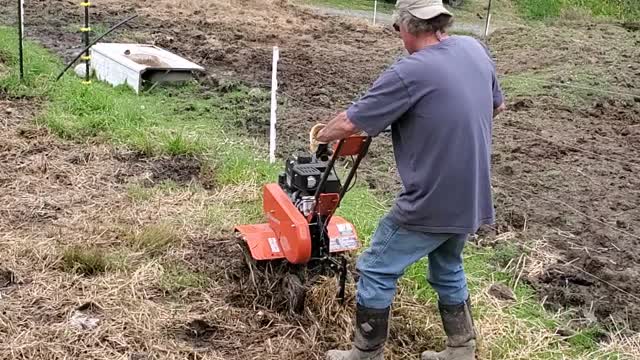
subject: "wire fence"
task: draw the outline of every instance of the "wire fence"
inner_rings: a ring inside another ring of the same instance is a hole
[[[596,157],[603,158],[601,159],[624,165],[635,167],[640,167],[640,163],[632,162],[616,158],[606,155],[594,152],[572,145],[571,145],[539,135],[534,132],[534,130],[531,130],[520,128],[514,126],[502,125],[512,130],[522,133],[530,137],[542,140],[548,143],[560,148],[564,148],[583,153],[584,154]]]
[[[559,212],[570,211],[590,221],[601,225],[619,234],[640,240],[640,236],[613,225],[615,222],[609,219],[603,220],[585,213],[574,206],[562,200],[531,192],[498,180],[494,180],[494,184],[499,188],[506,189],[511,192],[526,196],[528,200],[537,199],[552,206]],[[544,141],[560,148],[564,148],[579,152],[606,161],[613,162],[623,165],[635,167],[640,167],[640,163],[633,162],[615,157],[609,154],[604,154],[588,150],[575,145],[569,144],[539,135],[532,130],[510,126],[508,130],[514,130],[529,137]],[[573,89],[628,98],[635,100],[640,99],[640,92],[636,93],[621,91],[614,91],[609,89],[543,80],[539,79],[528,78],[524,81],[532,81],[547,86]],[[298,64],[288,62],[286,65],[317,74],[326,79],[331,79],[326,83],[346,84],[345,89],[364,89],[367,85],[353,83],[344,78],[337,78],[313,68]],[[639,297],[574,264],[570,261],[558,260],[562,265],[570,267],[639,302]],[[316,109],[326,111],[331,111],[336,109],[327,109],[327,107],[310,103],[281,90],[280,94],[290,100],[300,104],[310,109]],[[503,75],[498,77],[502,81],[510,77]]]
[[[598,157],[624,165],[636,167],[640,166],[640,163],[637,163],[619,159],[603,154],[598,153],[587,150],[574,145],[571,145],[547,138],[537,134],[531,130],[513,127],[509,128],[522,133],[527,132],[529,136],[540,139],[558,147],[570,149],[576,151],[593,156]],[[556,83],[545,81],[538,81],[551,86],[567,86],[572,88],[585,89],[596,92],[624,96],[636,97],[640,98],[640,93],[636,94],[609,91],[593,87],[586,87],[580,86],[576,87],[568,84]],[[324,111],[328,110],[326,106],[315,105],[297,98],[286,92],[281,92],[285,97],[306,106],[311,109],[319,109]],[[332,78],[332,76],[321,72],[316,69],[310,68],[302,65],[291,63],[288,64],[306,71],[315,72],[326,77]],[[341,79],[342,82],[346,82],[355,88],[362,88],[364,85],[358,85],[347,80]],[[334,82],[340,79],[333,78]]]
[[[512,78],[521,78],[525,82],[533,82],[552,87],[562,87],[567,88],[611,95],[615,95],[632,99],[633,100],[640,99],[640,90],[636,93],[624,91],[613,90],[609,90],[605,88],[601,88],[593,86],[577,85],[569,83],[547,81],[549,80],[538,79],[521,75],[500,75],[499,78],[501,80]]]

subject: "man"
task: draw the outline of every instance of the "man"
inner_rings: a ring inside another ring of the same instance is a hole
[[[356,330],[351,351],[330,350],[326,358],[334,360],[383,359],[383,349],[388,336],[390,309],[396,290],[397,281],[408,266],[428,255],[429,282],[438,294],[438,306],[447,336],[447,348],[441,353],[423,352],[422,360],[470,360],[475,358],[475,332],[471,315],[468,290],[462,262],[462,251],[469,234],[475,233],[480,226],[494,222],[490,172],[492,119],[505,108],[493,61],[485,47],[474,38],[463,36],[447,36],[446,31],[453,17],[443,6],[441,0],[397,0],[395,26],[409,55],[395,63],[378,78],[365,96],[324,126],[317,127],[312,136],[317,143],[328,143],[363,131],[374,137],[391,125],[394,152],[403,187],[390,213],[381,220],[368,249],[358,258],[357,269],[360,275],[357,287]]]

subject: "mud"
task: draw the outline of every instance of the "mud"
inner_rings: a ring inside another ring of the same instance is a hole
[[[588,312],[605,324],[625,323],[633,330],[640,331],[640,305],[632,295],[640,293],[640,244],[639,181],[636,175],[640,169],[640,96],[640,66],[640,34],[632,25],[565,23],[555,30],[517,27],[501,29],[493,34],[490,43],[501,75],[537,74],[550,81],[516,96],[507,92],[509,111],[496,119],[493,161],[497,225],[482,232],[489,239],[508,232],[522,233],[519,244],[541,265],[539,269],[525,269],[525,276],[551,308],[569,307],[580,313]],[[381,70],[403,51],[392,30],[371,27],[364,23],[319,15],[278,2],[266,7],[247,2],[240,11],[218,6],[195,4],[189,8],[165,2],[141,1],[135,10],[142,16],[113,38],[144,40],[166,48],[205,66],[209,73],[203,84],[219,84],[228,79],[240,80],[252,86],[267,87],[270,82],[271,46],[281,46],[280,80],[281,100],[279,127],[280,155],[305,145],[308,128],[317,121],[325,121],[360,95]],[[79,8],[62,1],[33,3],[26,16],[32,25],[27,32],[64,56],[79,43],[79,35],[68,32],[57,19],[64,18],[70,23],[78,20]],[[370,187],[390,196],[399,188],[388,137],[377,138],[360,176]],[[133,11],[132,6],[118,0],[112,0],[95,9],[96,21],[112,23]],[[267,123],[243,125],[251,136],[266,137]],[[564,86],[577,83],[587,86],[587,91]],[[4,19],[10,2],[0,0]]]

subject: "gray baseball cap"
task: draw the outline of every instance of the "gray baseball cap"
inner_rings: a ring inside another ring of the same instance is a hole
[[[396,6],[396,10],[406,10],[414,16],[421,19],[428,20],[443,14],[453,16],[444,6],[442,0],[397,0]]]

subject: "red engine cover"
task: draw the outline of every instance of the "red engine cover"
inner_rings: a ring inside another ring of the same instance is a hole
[[[293,204],[286,194],[278,184],[266,184],[263,190],[263,207],[270,226],[279,242],[283,254],[288,261],[295,264],[303,264],[308,262],[311,258],[312,248],[311,236],[308,223],[305,218]]]

